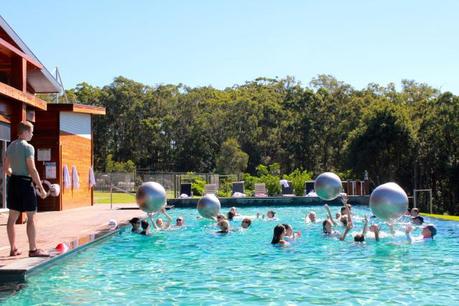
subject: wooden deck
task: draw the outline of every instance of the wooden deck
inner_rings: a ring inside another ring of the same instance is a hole
[[[132,209],[134,205],[115,205],[111,211],[110,205],[95,205],[90,207],[79,208],[62,211],[46,212],[38,213],[36,221],[37,227],[37,246],[42,249],[53,252],[59,243],[64,242],[74,247],[77,247],[91,240],[87,237],[97,237],[98,234],[110,231],[108,223],[110,219],[114,219],[120,224],[125,224],[133,217],[137,217],[146,216],[143,212],[137,209]],[[49,259],[28,257],[28,243],[25,224],[20,225],[16,225],[16,235],[17,247],[22,253],[20,256],[10,257],[9,254],[10,249],[6,231],[7,213],[1,213],[0,218],[0,281],[3,274],[16,270],[29,270]],[[119,209],[125,207],[130,208],[126,210]]]

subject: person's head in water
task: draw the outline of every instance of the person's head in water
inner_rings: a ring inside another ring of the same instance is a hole
[[[221,220],[223,221],[219,221],[217,225],[219,226],[220,230],[219,232],[222,233],[228,233],[229,231],[229,222],[226,220]]]
[[[279,224],[275,226],[273,232],[272,244],[277,244],[284,239],[284,238],[286,231],[285,227],[281,224]]]
[[[422,225],[424,222],[424,218],[421,216],[419,215],[415,217],[412,217],[412,223],[416,225]]]
[[[308,218],[311,223],[315,223],[316,221],[316,213],[313,211],[312,211],[308,214]]]
[[[179,216],[176,220],[176,226],[179,227],[183,226],[184,224],[184,218],[180,216],[180,218]]]
[[[226,217],[222,214],[218,214],[216,217],[217,222],[224,220],[226,220]]]
[[[235,215],[234,212],[230,211],[227,213],[227,219],[230,221],[232,221]]]
[[[358,235],[357,233],[354,237],[354,241],[357,242],[364,242],[365,240],[365,236],[363,234],[359,233]]]
[[[272,219],[274,218],[276,213],[273,211],[271,210],[267,212],[267,218]]]
[[[423,238],[432,238],[432,240],[437,233],[437,230],[435,226],[431,224],[424,226],[422,230],[422,234]]]
[[[145,235],[149,234],[149,231],[150,225],[147,221],[143,220],[141,222],[142,231],[141,234]]]
[[[141,225],[141,220],[139,218],[135,217],[133,218],[128,222],[132,225],[132,232],[136,232],[140,231]]]
[[[294,235],[292,226],[288,224],[282,224],[285,229],[285,236],[288,237],[293,237],[293,235]]]
[[[156,221],[156,225],[160,228],[162,228],[164,224],[163,220],[160,218],[159,217]]]
[[[413,218],[419,216],[419,209],[417,208],[412,208],[411,211],[411,215]]]
[[[233,213],[235,217],[237,214],[238,216],[237,208],[235,207],[231,207],[229,211]]]
[[[241,227],[245,229],[249,228],[251,224],[251,220],[248,218],[244,218],[241,222]]]
[[[323,226],[323,233],[327,234],[331,234],[332,233],[332,229],[333,223],[332,224],[331,220],[327,219],[325,220],[324,220],[322,224]]]
[[[19,138],[24,140],[29,141],[31,140],[33,136],[33,132],[34,128],[33,124],[27,121],[23,121],[19,123],[17,127],[18,131],[18,136]]]

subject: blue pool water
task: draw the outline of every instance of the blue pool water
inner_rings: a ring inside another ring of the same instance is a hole
[[[126,229],[103,242],[71,256],[41,273],[30,277],[25,287],[3,302],[7,305],[43,304],[47,305],[68,304],[101,305],[202,304],[206,305],[221,304],[233,305],[238,304],[369,304],[394,303],[425,305],[454,305],[459,303],[459,223],[433,220],[439,229],[437,239],[411,245],[406,244],[403,236],[385,238],[378,242],[368,238],[365,244],[354,244],[351,233],[344,242],[331,238],[325,238],[321,232],[321,224],[305,224],[303,218],[308,211],[315,210],[321,220],[326,216],[323,207],[284,207],[275,209],[279,218],[279,222],[255,220],[249,230],[222,235],[213,234],[216,230],[212,222],[196,219],[197,211],[189,209],[177,209],[172,211],[173,217],[180,215],[186,218],[187,227],[179,230],[157,233],[150,237],[132,234]],[[302,232],[302,237],[287,248],[274,247],[270,244],[273,227],[278,223],[289,223]],[[242,214],[250,215],[268,211],[266,207],[239,209]],[[368,209],[353,207],[355,215],[371,214]],[[361,223],[356,222],[354,232],[361,231]],[[233,227],[238,227],[241,222],[232,222]],[[332,207],[333,214],[339,208]]]

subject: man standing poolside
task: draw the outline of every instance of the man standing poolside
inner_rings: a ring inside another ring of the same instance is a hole
[[[40,197],[45,198],[46,194],[35,166],[34,159],[35,148],[27,142],[32,139],[33,133],[33,125],[29,122],[20,122],[18,125],[18,139],[12,142],[8,147],[4,163],[4,171],[9,177],[7,188],[7,206],[9,210],[9,215],[7,225],[7,230],[10,247],[10,256],[16,256],[21,254],[18,250],[15,243],[15,224],[21,212],[26,212],[27,216],[27,234],[29,242],[29,257],[47,257],[49,254],[36,247],[36,231],[34,219],[37,209],[37,199],[33,183],[37,186]]]

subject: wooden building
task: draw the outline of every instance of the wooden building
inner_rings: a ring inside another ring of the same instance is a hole
[[[59,93],[63,90],[60,85],[0,15],[0,149],[3,156],[9,143],[17,137],[17,124],[22,121],[27,120],[35,125],[34,137],[31,142],[35,146],[37,168],[42,178],[53,177],[48,179],[51,183],[59,183],[62,187],[64,182],[63,171],[64,166],[69,167],[70,175],[73,167],[78,172],[79,184],[70,178],[70,188],[62,188],[61,196],[43,201],[39,201],[39,210],[59,210],[93,204],[92,195],[92,190],[89,186],[89,170],[92,165],[93,155],[91,121],[92,115],[106,114],[104,108],[94,107],[75,104],[49,104],[35,94]],[[0,181],[0,209],[6,208],[6,179],[1,166]],[[3,162],[3,157],[0,161],[0,167]]]
[[[50,197],[39,202],[39,210],[60,210],[93,205],[93,189],[90,185],[90,173],[93,164],[92,115],[105,115],[105,108],[78,104],[48,104],[46,111],[36,111],[35,134],[31,142],[36,150],[36,166],[41,178],[47,180],[52,184],[56,183],[61,186],[61,195],[57,197]]]

